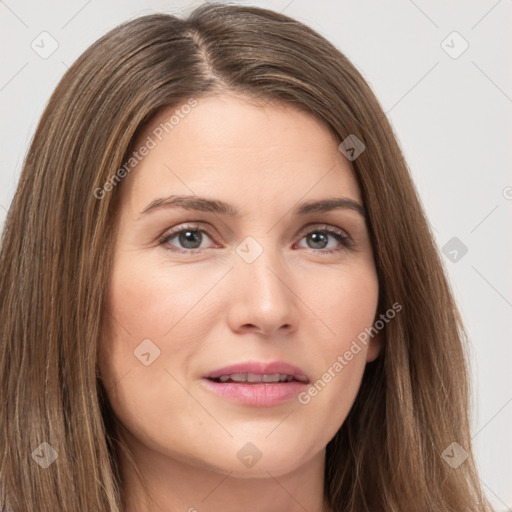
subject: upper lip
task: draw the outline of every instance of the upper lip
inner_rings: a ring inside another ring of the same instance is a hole
[[[260,375],[271,375],[275,374],[288,375],[299,381],[310,382],[305,372],[296,366],[282,361],[276,361],[268,363],[253,361],[230,365],[213,371],[206,374],[204,378],[214,379],[223,376],[235,374],[245,374],[250,373]]]

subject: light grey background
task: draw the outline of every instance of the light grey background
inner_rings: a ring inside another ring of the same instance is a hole
[[[398,136],[436,236],[451,283],[470,335],[474,392],[473,436],[484,488],[497,510],[512,510],[512,349],[511,338],[512,289],[510,221],[512,217],[511,137],[512,133],[512,38],[511,34],[512,0],[462,1],[391,0],[383,2],[363,0],[331,1],[279,0],[235,3],[265,6],[299,19],[324,35],[351,59],[375,91]],[[2,49],[0,68],[0,230],[16,187],[22,161],[44,105],[67,67],[95,40],[122,21],[157,11],[184,14],[201,2],[145,0],[97,0],[69,1],[0,0],[0,42]],[[39,54],[50,51],[55,43],[59,47],[45,59]],[[463,255],[460,242],[469,249]]]

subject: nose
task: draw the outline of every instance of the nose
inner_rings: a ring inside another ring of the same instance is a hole
[[[234,282],[234,289],[229,299],[228,321],[232,330],[236,332],[253,332],[268,337],[279,334],[291,333],[297,329],[298,315],[298,297],[294,292],[293,277],[282,257],[276,250],[267,246],[255,261],[249,262],[234,254],[235,267],[232,272],[232,278]]]

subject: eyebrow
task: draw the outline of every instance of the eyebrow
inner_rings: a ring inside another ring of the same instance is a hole
[[[235,217],[241,215],[234,205],[218,200],[211,199],[195,196],[172,195],[168,197],[155,199],[147,207],[142,210],[141,214],[146,214],[153,211],[165,208],[181,208],[189,210],[208,212],[214,213],[231,217]],[[352,210],[358,212],[364,219],[366,216],[366,210],[362,205],[351,199],[344,197],[338,197],[319,200],[304,202],[296,206],[293,211],[293,215],[302,216],[313,213],[322,213],[334,210]]]

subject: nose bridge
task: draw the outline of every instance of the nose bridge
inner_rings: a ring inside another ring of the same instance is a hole
[[[283,324],[288,324],[293,321],[290,315],[294,307],[294,296],[291,291],[290,274],[286,269],[283,256],[276,245],[271,242],[272,237],[268,236],[264,240],[247,237],[236,249],[235,272],[238,289],[232,298],[244,306],[244,322],[262,325],[272,323],[276,329]]]
[[[249,236],[237,247],[236,252],[238,256],[237,267],[243,282],[249,286],[258,287],[264,295],[268,295],[270,291],[275,296],[283,293],[285,286],[282,280],[286,277],[283,262],[283,255],[279,253],[277,245],[272,243],[272,237],[269,236],[264,239],[257,239]]]

